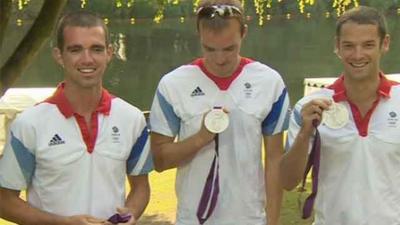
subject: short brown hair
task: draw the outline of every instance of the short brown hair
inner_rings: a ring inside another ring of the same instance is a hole
[[[379,35],[381,44],[387,34],[388,30],[387,31],[387,26],[385,18],[382,13],[381,13],[376,9],[371,7],[365,6],[360,6],[351,9],[347,11],[339,17],[336,23],[336,35],[338,39],[340,36],[342,25],[348,22],[354,22],[358,24],[368,25],[367,24],[377,25]]]
[[[241,32],[243,35],[246,26],[245,21],[244,14],[244,10],[240,1],[238,0],[200,0],[198,7],[197,16],[197,30],[200,31],[200,25],[215,30],[220,30],[228,25],[228,19],[236,19],[240,24]],[[200,11],[205,8],[210,7],[217,7],[220,6],[232,6],[239,10],[236,14],[235,12],[225,17],[226,16],[207,17],[201,14]]]
[[[65,27],[69,26],[78,27],[89,27],[87,28],[100,26],[104,30],[105,36],[106,45],[108,46],[110,42],[110,37],[108,29],[102,18],[98,15],[87,11],[75,11],[77,12],[72,12],[68,13],[61,18],[59,22],[56,30],[57,46],[60,50],[61,51],[63,51],[64,43],[64,31]]]

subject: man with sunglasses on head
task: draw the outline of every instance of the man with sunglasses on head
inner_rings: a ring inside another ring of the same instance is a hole
[[[287,128],[289,101],[287,91],[281,76],[274,70],[263,64],[240,56],[241,43],[247,32],[243,11],[240,1],[232,0],[222,0],[205,1],[199,3],[197,14],[197,24],[203,56],[190,64],[181,66],[163,77],[158,86],[151,110],[150,121],[152,133],[151,144],[156,171],[161,171],[177,167],[176,190],[178,201],[176,225],[196,225],[200,224],[217,225],[255,225],[278,225],[282,193],[278,175],[278,166],[283,152],[282,133]],[[265,174],[262,161],[262,143],[265,147]]]
[[[343,66],[343,73],[334,83],[301,99],[295,106],[290,122],[288,134],[288,151],[282,160],[282,183],[286,189],[293,189],[303,177],[303,184],[306,178],[304,171],[313,167],[312,193],[307,199],[303,208],[303,218],[311,217],[311,209],[315,210],[315,225],[370,225],[374,224],[395,225],[400,224],[400,124],[399,120],[400,110],[400,85],[386,78],[380,67],[381,58],[389,50],[390,38],[388,33],[384,15],[374,8],[361,6],[349,10],[339,17],[336,24],[336,53]]]

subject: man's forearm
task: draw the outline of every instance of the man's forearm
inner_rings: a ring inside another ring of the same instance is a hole
[[[309,147],[310,135],[308,134],[304,134],[300,132],[297,136],[290,150],[283,156],[280,167],[281,173],[280,172],[281,180],[282,184],[285,189],[290,190],[294,188],[301,180],[304,173],[307,161],[308,151]]]
[[[29,225],[62,225],[67,224],[67,218],[65,217],[59,216],[45,212],[33,207],[23,200],[19,198],[18,194],[14,191],[0,188],[0,217],[18,224]]]
[[[155,169],[160,172],[171,168],[175,168],[192,159],[197,153],[202,148],[211,142],[215,134],[212,134],[207,131],[200,131],[184,140],[177,142],[173,142],[173,138],[167,137],[156,133],[152,133],[151,140],[151,146],[153,154],[154,159]]]
[[[131,188],[131,190],[128,195],[126,200],[125,207],[129,208],[136,220],[138,220],[140,216],[141,216],[149,202],[150,196],[150,188],[147,178],[148,180],[147,175],[142,175],[144,176],[137,177],[136,180],[132,181]]]
[[[275,225],[279,224],[280,212],[282,202],[283,190],[280,182],[279,173],[279,160],[274,160],[267,165],[266,172],[266,189],[267,203],[266,210],[268,222],[268,225]]]

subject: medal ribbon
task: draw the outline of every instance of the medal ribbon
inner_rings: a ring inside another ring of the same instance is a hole
[[[303,208],[303,213],[302,218],[305,219],[310,218],[311,214],[318,189],[318,179],[320,163],[320,158],[321,144],[320,135],[318,130],[316,127],[316,131],[312,147],[311,152],[309,155],[306,167],[306,169],[303,176],[302,186],[302,190],[304,190],[305,185],[308,172],[312,169],[312,192],[306,199]]]
[[[198,207],[197,212],[197,217],[200,224],[204,224],[206,220],[210,217],[215,208],[218,197],[219,191],[219,155],[218,157],[219,151],[219,141],[218,134],[216,134],[214,139],[215,143],[215,155],[206,181]]]

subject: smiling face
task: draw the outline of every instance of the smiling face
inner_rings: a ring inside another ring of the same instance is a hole
[[[88,27],[70,26],[66,26],[63,31],[64,39],[63,49],[54,48],[53,55],[56,61],[63,67],[64,71],[65,81],[67,85],[85,89],[92,88],[102,88],[102,79],[108,64],[111,59],[112,54],[112,50],[111,46],[107,46],[106,43],[105,32],[101,26]]]
[[[376,79],[380,70],[380,61],[381,57],[389,48],[389,36],[387,35],[381,40],[378,30],[378,26],[374,24],[359,24],[352,21],[348,21],[342,25],[340,33],[336,38],[336,51],[344,66],[344,74],[347,79],[359,81],[369,79]]]
[[[241,44],[244,34],[242,35],[241,31],[241,27],[239,23],[236,19],[229,19],[228,24],[220,30],[216,30],[201,26],[199,31],[205,67],[212,73],[217,76],[224,77],[230,76],[236,69],[240,62],[240,52]]]

